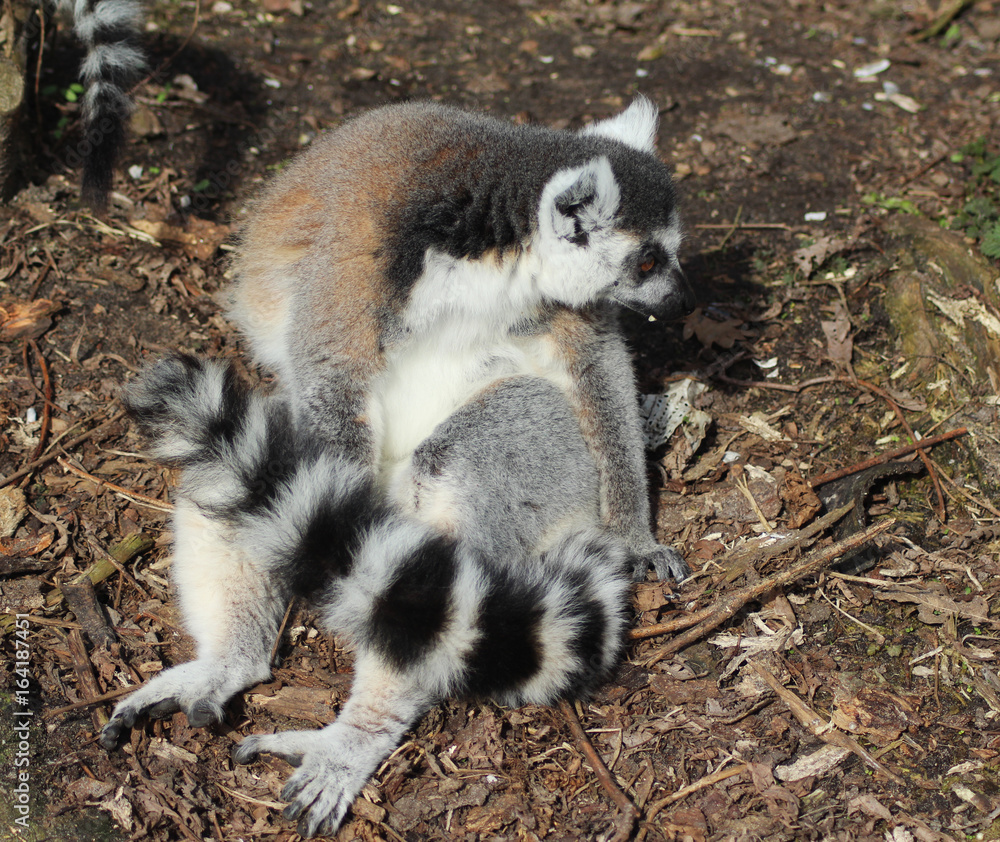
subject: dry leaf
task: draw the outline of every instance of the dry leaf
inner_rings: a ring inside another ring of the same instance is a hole
[[[56,533],[47,532],[42,534],[20,539],[8,539],[0,540],[0,551],[9,556],[17,558],[24,558],[39,554],[51,545]]]
[[[51,326],[50,316],[59,309],[59,305],[48,299],[35,299],[30,301],[17,301],[7,302],[0,306],[0,341],[9,341],[16,338],[37,339]]]
[[[779,490],[780,496],[785,503],[788,514],[787,524],[788,528],[797,529],[810,522],[813,518],[822,508],[822,503],[807,480],[797,473],[789,472]]]
[[[838,699],[832,718],[833,724],[851,734],[866,734],[878,745],[884,745],[898,738],[909,726],[922,724],[914,706],[911,702],[886,690],[863,687],[853,697]]]
[[[741,113],[720,120],[714,127],[715,132],[729,137],[738,143],[749,147],[766,146],[781,146],[796,139],[799,135],[789,124],[787,116],[780,114],[750,115]]]
[[[637,610],[641,612],[655,611],[667,604],[668,600],[664,593],[664,583],[660,582],[646,582],[637,584],[634,600]]]
[[[14,487],[0,488],[0,539],[10,538],[21,521],[27,514],[26,496],[21,489]]]
[[[821,321],[821,326],[827,342],[827,352],[830,359],[845,366],[849,366],[853,355],[853,340],[850,334],[851,326],[848,312],[842,302],[838,301],[833,305],[833,319],[829,321]]]
[[[920,412],[927,409],[927,401],[922,397],[914,395],[907,390],[897,390],[888,385],[885,390],[896,404],[903,409]]]
[[[991,622],[989,615],[989,606],[985,597],[978,596],[959,601],[935,592],[929,588],[916,585],[901,585],[891,590],[883,591],[876,591],[875,596],[880,599],[916,604],[920,606],[918,615],[921,622],[929,624],[942,624],[952,615],[962,616],[978,622]]]
[[[687,339],[695,335],[705,348],[710,348],[713,344],[725,349],[732,348],[735,342],[748,339],[751,335],[742,329],[743,321],[739,319],[731,319],[717,320],[705,315],[701,308],[696,308],[685,320],[683,330],[683,338]]]
[[[146,220],[133,220],[131,226],[161,241],[177,243],[189,257],[200,260],[206,260],[212,257],[219,246],[229,235],[231,230],[229,226],[191,216],[187,221],[186,229],[165,223]]]
[[[848,241],[843,238],[830,235],[819,239],[811,245],[796,250],[792,255],[793,263],[807,278],[826,261],[832,256],[844,250],[848,245]]]

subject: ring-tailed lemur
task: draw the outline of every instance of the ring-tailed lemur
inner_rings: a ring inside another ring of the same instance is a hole
[[[86,89],[82,105],[83,127],[76,157],[82,160],[82,200],[101,215],[106,211],[112,186],[114,168],[125,145],[129,120],[134,108],[131,90],[142,78],[147,66],[145,55],[138,42],[144,13],[141,0],[47,0],[60,14],[73,20],[75,34],[85,47],[86,55],[81,68],[81,75]]]
[[[141,715],[184,711],[194,726],[218,721],[228,698],[270,674],[269,655],[289,600],[298,593],[316,601],[326,628],[351,640],[357,652],[353,691],[335,723],[319,732],[289,732],[245,738],[234,754],[239,763],[269,751],[299,766],[282,793],[303,835],[334,831],[364,783],[421,714],[442,697],[458,694],[543,703],[590,690],[607,675],[622,651],[629,582],[652,564],[659,575],[685,576],[684,560],[650,536],[644,462],[632,372],[615,317],[619,305],[666,316],[688,307],[690,294],[675,258],[680,236],[670,174],[653,153],[657,111],[642,98],[619,116],[574,133],[522,127],[436,105],[414,104],[378,109],[332,133],[279,176],[253,211],[240,249],[233,312],[260,361],[277,370],[280,388],[270,397],[241,385],[230,369],[184,357],[167,358],[126,388],[124,401],[151,439],[152,456],[185,466],[174,521],[176,587],[189,628],[198,643],[198,660],[168,670],[117,706],[101,740],[112,748]]]

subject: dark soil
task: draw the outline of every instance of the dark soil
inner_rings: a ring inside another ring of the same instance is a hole
[[[192,655],[170,598],[168,514],[146,498],[168,501],[173,476],[140,457],[141,443],[115,403],[119,385],[149,356],[173,347],[213,356],[238,356],[240,342],[217,304],[243,202],[268,175],[317,134],[364,108],[411,97],[439,99],[513,118],[570,128],[615,112],[641,91],[661,106],[660,150],[677,172],[688,232],[683,259],[702,306],[680,326],[628,321],[642,392],[660,393],[685,373],[708,386],[696,403],[712,420],[695,454],[679,433],[650,462],[660,538],[681,548],[697,572],[674,600],[659,582],[636,587],[635,628],[685,617],[759,582],[761,593],[718,627],[668,658],[669,633],[636,641],[616,681],[576,710],[589,738],[638,812],[632,831],[589,764],[564,710],[450,703],[434,710],[377,774],[337,838],[370,840],[783,839],[1000,839],[1000,683],[997,678],[1000,511],[996,477],[961,436],[932,450],[944,509],[925,467],[853,486],[865,509],[852,528],[892,516],[896,522],[842,573],[826,571],[774,589],[765,585],[805,550],[735,562],[730,552],[760,533],[783,535],[814,520],[820,506],[807,480],[907,444],[909,427],[927,437],[972,421],[995,430],[998,381],[959,369],[935,380],[912,377],[920,362],[903,355],[881,299],[899,242],[887,228],[903,212],[952,226],[987,254],[998,193],[988,164],[1000,155],[1000,2],[980,0],[926,32],[951,3],[784,0],[671,2],[329,2],[223,0],[196,10],[194,3],[158,1],[152,7],[149,43],[157,71],[137,92],[141,106],[109,219],[100,224],[78,208],[78,173],[64,166],[78,140],[77,105],[64,98],[79,54],[62,34],[43,53],[34,180],[0,215],[0,477],[0,531],[6,506],[19,515],[0,537],[0,611],[28,615],[30,660],[16,663],[14,617],[0,616],[7,649],[2,717],[0,827],[9,839],[292,840],[278,794],[290,769],[277,759],[234,768],[229,749],[243,734],[329,722],[346,696],[351,657],[315,631],[308,610],[289,618],[273,683],[250,690],[232,705],[224,728],[191,729],[182,715],[139,728],[122,751],[108,756],[94,738],[114,702],[91,701]],[[107,559],[109,549],[125,560],[88,593],[56,588]],[[11,726],[25,700],[33,714],[25,768]],[[16,773],[30,771],[30,827],[17,824]],[[832,733],[869,752],[825,756]],[[147,538],[132,555],[117,546],[136,532]],[[776,678],[777,692],[750,662]]]

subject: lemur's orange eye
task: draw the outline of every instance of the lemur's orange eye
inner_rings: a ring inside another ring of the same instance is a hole
[[[654,257],[650,256],[650,257],[645,258],[639,267],[641,272],[645,274],[651,272],[656,265],[656,261]]]

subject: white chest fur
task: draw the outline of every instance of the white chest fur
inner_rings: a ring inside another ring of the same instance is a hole
[[[519,335],[513,329],[537,316],[541,301],[531,268],[531,257],[524,254],[504,261],[489,258],[466,262],[433,252],[427,255],[424,274],[415,286],[403,318],[408,336],[389,350],[384,371],[372,391],[369,415],[380,446],[380,470],[387,481],[437,425],[489,384],[506,377],[526,374],[547,377],[564,388],[568,379],[545,336]]]

